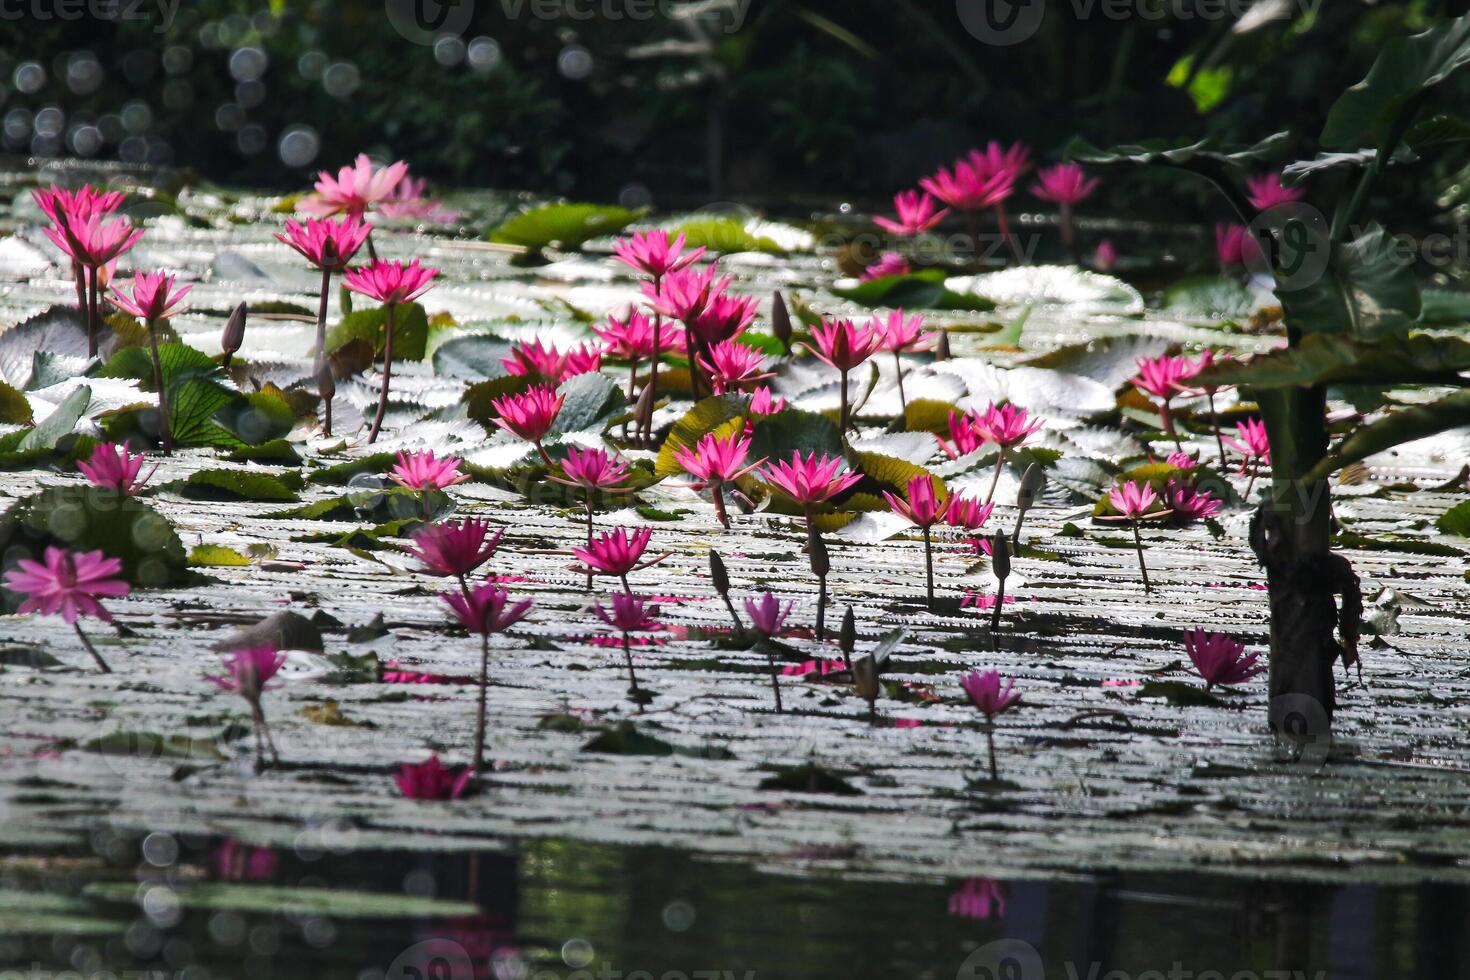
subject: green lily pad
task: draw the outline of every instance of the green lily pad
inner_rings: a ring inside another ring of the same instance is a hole
[[[135,497],[126,497],[88,486],[57,486],[22,500],[0,517],[0,553],[39,560],[46,547],[54,545],[81,551],[99,550],[122,561],[122,576],[135,586],[162,588],[187,584],[195,579],[188,569],[185,548],[170,523],[146,503]]]
[[[174,892],[178,902],[184,909],[229,910],[290,916],[327,916],[338,918],[420,919],[476,915],[480,908],[472,902],[397,894],[322,888],[235,883],[210,883],[180,887]],[[136,902],[139,890],[134,882],[96,882],[83,891],[87,896],[105,901]]]

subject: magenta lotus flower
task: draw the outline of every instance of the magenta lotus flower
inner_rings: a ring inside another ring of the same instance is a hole
[[[994,172],[977,167],[972,160],[962,159],[954,163],[951,168],[940,168],[933,176],[920,179],[920,186],[926,191],[956,210],[969,213],[983,210],[1001,202],[1012,193],[1017,175],[1007,172]]]
[[[384,217],[393,220],[407,220],[438,224],[452,224],[460,220],[460,213],[448,208],[440,201],[427,198],[427,179],[413,178],[405,175],[387,197],[378,204],[376,210]]]
[[[925,473],[911,478],[907,489],[908,501],[884,490],[883,495],[893,512],[905,518],[917,527],[925,529],[932,527],[939,519],[943,510],[934,489],[934,479]]]
[[[883,339],[882,334],[869,323],[859,327],[848,319],[825,320],[811,329],[812,343],[805,345],[819,358],[840,373],[840,399],[839,432],[846,432],[849,425],[849,399],[847,379],[850,371],[864,362],[877,350]]]
[[[188,285],[174,291],[175,277],[159,271],[152,273],[140,273],[135,275],[131,291],[114,286],[112,302],[122,310],[146,322],[166,318],[181,312],[179,305],[193,288]]]
[[[462,460],[454,456],[437,459],[432,449],[419,452],[400,452],[389,474],[391,480],[399,486],[422,493],[439,490],[468,481],[470,476],[459,471]]]
[[[711,293],[702,307],[684,321],[689,334],[698,340],[700,345],[707,349],[723,341],[729,341],[741,335],[755,318],[758,304],[754,297],[742,297],[730,295],[722,288]]]
[[[692,449],[686,446],[675,449],[675,461],[696,479],[688,484],[695,490],[710,489],[717,517],[727,529],[731,524],[723,502],[723,489],[765,462],[764,458],[747,463],[751,440],[742,433],[733,433],[722,436],[709,433],[701,437]]]
[[[960,684],[971,704],[985,716],[992,782],[999,780],[994,743],[994,720],[1018,703],[1021,696],[1015,689],[1015,681],[1011,678],[1003,678],[997,670],[988,670],[984,672],[973,671],[960,680]]]
[[[1196,670],[1205,681],[1208,691],[1218,684],[1228,686],[1240,684],[1265,671],[1267,667],[1256,665],[1260,657],[1259,652],[1244,656],[1245,645],[1224,634],[1196,629],[1183,634],[1186,651]]]
[[[760,474],[761,478],[779,492],[806,509],[809,516],[816,505],[825,502],[849,488],[861,479],[861,474],[849,471],[840,472],[847,465],[842,457],[823,454],[819,458],[815,450],[805,458],[795,449],[789,462],[776,462],[766,467]]]
[[[32,191],[32,198],[51,222],[59,225],[75,219],[85,220],[95,215],[107,216],[115,213],[125,199],[125,194],[117,191],[102,191],[90,185],[85,185],[74,191],[57,185]]]
[[[372,231],[372,225],[363,221],[360,215],[350,214],[340,219],[309,219],[303,224],[291,219],[286,220],[285,232],[275,234],[276,238],[300,254],[318,269],[327,272],[342,272],[365,242]]]
[[[243,882],[260,882],[272,880],[279,871],[280,857],[274,848],[250,846],[231,836],[223,840],[213,852],[211,863],[218,878],[226,881]]]
[[[948,499],[941,519],[946,525],[963,529],[972,533],[981,529],[994,508],[994,503],[985,503],[953,493]]]
[[[1037,180],[1030,188],[1032,194],[1042,200],[1059,205],[1074,205],[1091,196],[1099,185],[1098,178],[1088,178],[1083,167],[1075,163],[1061,163],[1038,171]]]
[[[1007,449],[1020,445],[1031,435],[1042,428],[1045,420],[1038,418],[1028,418],[1028,410],[1008,403],[1000,407],[992,402],[983,414],[974,420],[973,424],[978,434],[985,440]]]
[[[686,237],[682,231],[671,241],[667,231],[656,229],[646,232],[638,232],[627,238],[617,238],[614,251],[616,258],[631,268],[657,279],[681,270],[702,258],[706,251],[703,247],[684,253]]]
[[[1156,358],[1139,358],[1135,361],[1140,371],[1132,380],[1133,384],[1142,391],[1153,395],[1160,400],[1159,410],[1162,428],[1174,441],[1177,449],[1182,447],[1173,422],[1170,404],[1172,399],[1182,391],[1187,390],[1185,384],[1199,368],[1190,358],[1182,356],[1161,355]]]
[[[63,207],[58,213],[60,218],[54,226],[43,229],[44,233],[62,252],[79,265],[95,270],[107,265],[132,248],[142,238],[143,230],[135,227],[124,217],[107,218],[105,212],[95,210],[85,215]]]
[[[794,601],[789,601],[784,604],[770,591],[766,591],[759,599],[745,598],[743,603],[754,630],[767,638],[778,636],[794,606]]]
[[[471,518],[463,521],[426,524],[412,536],[412,544],[404,549],[420,561],[426,574],[441,577],[465,577],[481,566],[493,556],[504,534],[504,529],[492,534],[489,522],[478,518]]]
[[[1110,272],[1116,267],[1118,256],[1116,248],[1110,239],[1103,239],[1097,246],[1094,252],[1092,261],[1093,267],[1099,271],[1106,273]]]
[[[1110,489],[1108,496],[1109,502],[1118,513],[1130,519],[1135,520],[1148,516],[1159,501],[1157,493],[1145,482],[1127,481]]]
[[[21,558],[17,567],[5,573],[4,584],[9,591],[27,596],[18,611],[22,613],[38,612],[44,615],[60,615],[68,625],[75,625],[82,615],[110,622],[113,617],[99,601],[99,597],[121,597],[129,595],[130,587],[126,581],[115,577],[122,569],[121,559],[106,557],[101,551],[75,552],[48,546],[43,554],[44,564]]]
[[[501,363],[509,374],[518,376],[527,375],[538,375],[553,383],[559,383],[577,375],[598,371],[601,366],[601,351],[589,345],[582,345],[563,352],[554,347],[546,346],[537,338],[529,342],[524,342],[513,345],[510,356],[501,358]]]
[[[565,400],[565,395],[559,395],[549,384],[534,387],[523,393],[507,395],[490,401],[497,416],[493,419],[495,424],[527,441],[532,443],[543,460],[550,467],[555,465],[542,446],[542,441],[550,431]]]
[[[892,251],[887,251],[880,254],[878,258],[863,269],[859,276],[859,282],[867,282],[886,277],[907,275],[912,272],[912,268],[906,257],[900,253]]]
[[[115,443],[106,443],[95,447],[89,460],[78,462],[78,469],[92,485],[126,496],[134,494],[145,485],[157,467],[140,479],[139,475],[146,458],[144,454],[130,455],[125,446]]]
[[[653,320],[645,314],[635,309],[623,320],[609,316],[607,325],[593,326],[593,330],[604,343],[604,353],[612,357],[633,362],[651,359],[656,354],[668,352],[678,353],[684,351],[686,342],[682,330],[672,323],[661,327],[657,351],[654,344]]]
[[[432,287],[434,279],[440,271],[436,268],[421,266],[416,257],[406,265],[399,261],[376,261],[363,268],[350,269],[343,275],[344,285],[349,289],[389,306],[412,302],[422,296]]]
[[[1279,174],[1271,173],[1247,179],[1248,200],[1258,211],[1264,211],[1276,206],[1302,200],[1305,196],[1305,190],[1298,187],[1287,188],[1283,186]]]
[[[1247,464],[1254,463],[1270,465],[1271,457],[1270,443],[1264,422],[1256,419],[1247,419],[1237,424],[1237,439],[1227,437],[1223,440],[1243,456],[1241,474],[1245,473]]]
[[[758,350],[736,340],[728,340],[711,345],[699,358],[701,364],[710,377],[713,394],[719,395],[729,391],[741,391],[753,386],[760,381],[773,377],[775,373],[765,370],[767,357]]]
[[[620,528],[596,537],[586,548],[573,548],[573,553],[583,564],[583,568],[594,573],[618,577],[622,580],[625,592],[630,592],[626,578],[631,572],[654,564],[666,556],[662,556],[647,562],[640,561],[650,542],[651,529],[644,528],[631,533],[626,529]]]
[[[775,395],[769,387],[761,386],[754,391],[750,400],[749,411],[751,415],[756,416],[772,415],[784,410],[787,406],[785,399]]]
[[[449,801],[461,799],[473,783],[474,773],[468,766],[455,771],[443,766],[437,755],[432,755],[424,762],[416,764],[404,763],[400,765],[394,777],[395,782],[402,796],[409,799]]]
[[[441,597],[467,631],[480,636],[502,632],[524,618],[535,604],[531,599],[511,603],[509,590],[487,583],[467,591],[441,593]]]
[[[924,333],[924,318],[922,314],[907,315],[901,307],[889,312],[885,317],[874,314],[869,326],[879,338],[877,350],[895,353],[914,353],[931,350],[937,337],[935,332]]]
[[[571,448],[561,463],[562,477],[550,476],[553,481],[591,491],[605,491],[615,488],[626,479],[629,469],[628,464],[617,459],[605,450],[594,448],[579,449]]]
[[[348,290],[363,294],[385,305],[385,342],[383,352],[383,372],[377,408],[369,434],[368,444],[374,443],[381,429],[386,411],[391,381],[394,345],[395,312],[398,305],[411,302],[423,295],[431,287],[438,270],[431,267],[421,267],[416,257],[410,263],[375,261],[365,268],[349,269],[343,274],[343,282]]]
[[[627,591],[614,594],[611,600],[611,609],[606,609],[599,603],[594,605],[594,611],[599,618],[620,632],[622,646],[629,675],[631,696],[637,705],[640,714],[644,709],[645,698],[640,691],[631,652],[630,633],[648,631],[660,628],[655,619],[658,613],[658,605],[646,605],[644,600]]]
[[[948,420],[950,440],[938,439],[940,446],[951,459],[957,458],[982,448],[986,443],[986,438],[981,433],[978,427],[979,418],[972,411],[960,414],[950,409]]]
[[[915,190],[908,190],[895,195],[893,202],[897,217],[896,221],[880,216],[873,219],[875,224],[892,234],[913,237],[933,229],[949,214],[949,209],[937,209],[937,203],[930,194]]]
[[[716,282],[717,269],[713,264],[702,268],[682,267],[664,276],[660,282],[644,282],[642,290],[656,312],[686,323],[694,319],[704,307],[712,294],[723,290],[732,280],[728,278]]]
[[[1176,451],[1169,454],[1165,460],[1167,464],[1183,470],[1187,470],[1195,468],[1198,464],[1198,460],[1188,452]]]
[[[594,612],[604,623],[625,634],[635,632],[651,631],[660,627],[655,618],[658,614],[659,607],[655,604],[648,603],[642,598],[626,592],[612,594],[609,608],[604,607],[601,603],[594,604]]]
[[[1153,515],[1155,506],[1160,502],[1157,494],[1147,482],[1127,481],[1111,489],[1107,498],[1112,507],[1123,517],[1131,521],[1144,589],[1146,593],[1152,591],[1145,563],[1139,526],[1142,519]]]
[[[949,896],[948,909],[950,915],[984,921],[992,917],[1003,918],[1006,913],[1006,899],[1002,884],[993,878],[970,878]]]
[[[1215,230],[1217,257],[1222,267],[1228,269],[1234,267],[1263,267],[1266,260],[1264,251],[1247,226],[1236,224],[1232,225],[1218,224]]]
[[[1172,478],[1167,480],[1163,500],[1175,517],[1184,523],[1193,523],[1219,513],[1223,506],[1222,502],[1207,490],[1198,490],[1183,481]]]
[[[315,194],[302,199],[297,206],[299,211],[325,218],[340,213],[361,217],[371,207],[390,198],[399,184],[408,173],[408,164],[402,160],[378,169],[366,154],[359,154],[353,164],[341,168],[335,177],[328,170],[321,171],[315,184]]]

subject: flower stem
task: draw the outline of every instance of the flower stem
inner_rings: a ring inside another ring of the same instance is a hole
[[[1174,441],[1177,451],[1182,451],[1182,446],[1173,419],[1168,398],[1159,405],[1159,411],[1163,429]]]
[[[933,567],[931,527],[926,526],[922,529],[925,548],[927,601],[929,610],[933,611],[935,603]]]
[[[766,652],[775,702],[776,713],[784,713],[778,678],[778,673],[772,648],[767,643]]]
[[[977,219],[973,210],[965,209],[963,213],[964,219],[971,242],[972,256],[972,265],[977,268],[980,266],[981,254],[980,239]]]
[[[1075,262],[1077,261],[1077,252],[1075,238],[1075,232],[1070,205],[1062,202],[1059,206],[1059,228],[1063,247],[1068,256]]]
[[[90,640],[83,631],[79,622],[75,622],[73,625],[78,637],[99,668],[104,673],[112,673],[111,669],[99,654]]]
[[[999,579],[995,603],[993,607],[990,628],[992,633],[996,632],[999,628],[1002,610],[1005,598],[1005,584],[1004,579]]]
[[[379,434],[386,411],[391,377],[393,354],[395,304],[389,303],[386,307],[384,357],[383,374],[378,406],[368,440],[368,444],[373,444]],[[371,238],[369,237],[369,246],[371,249]]]
[[[1143,582],[1146,593],[1152,592],[1145,563],[1139,527],[1139,521],[1135,518],[1132,525],[1136,548]]]
[[[897,385],[900,396],[901,406],[901,412],[906,418],[906,398],[904,386],[903,370],[901,358],[899,353],[896,349],[893,353],[895,368]]]
[[[555,463],[544,448],[540,440],[534,441],[534,446],[542,461],[550,468],[555,468]]]
[[[172,455],[172,443],[169,402],[166,382],[163,373],[157,339],[157,324],[155,319],[150,317],[146,323],[154,372],[154,381],[158,390],[160,414],[160,429],[161,445],[164,455]]]
[[[1025,259],[1015,238],[1011,233],[1007,213],[1003,203],[997,203],[994,208],[997,220],[998,228],[1000,234],[1007,244],[1016,264],[1025,265]]]
[[[731,616],[734,627],[734,632],[737,637],[743,636],[744,632],[744,627],[739,617],[733,602],[727,592],[721,595],[724,603]]]
[[[984,502],[987,505],[991,503],[998,484],[999,477],[1004,466],[1006,453],[1006,446],[1000,446],[995,468],[990,486]]]
[[[825,637],[825,612],[828,598],[827,577],[823,574],[819,579],[819,592],[815,631],[817,642],[823,642]]]
[[[652,340],[651,369],[650,378],[647,384],[653,391],[652,400],[657,398],[657,390],[658,372],[661,359],[661,325],[662,315],[655,309],[652,330]],[[652,436],[651,416],[645,423],[643,436],[647,440],[651,440]],[[655,274],[652,279],[654,293],[656,297],[660,290],[662,277]]]
[[[589,486],[586,493],[586,547],[591,550],[593,533],[593,512],[592,491]],[[593,585],[593,573],[590,565],[586,577],[586,591],[591,592]]]
[[[840,373],[840,400],[839,435],[845,435],[848,429],[849,416],[848,371],[844,368]]]
[[[987,719],[986,731],[991,779],[992,783],[999,781],[994,736],[994,724],[993,719]]]
[[[622,644],[630,679],[631,692],[640,714],[644,712],[643,698],[641,698],[631,653],[629,634],[626,630],[622,632]]]
[[[724,527],[728,529],[732,526],[723,500],[722,485],[716,482],[712,487],[712,498],[716,516]]]
[[[98,338],[100,318],[99,301],[99,268],[90,268],[87,317],[88,353],[89,358],[95,358],[98,353]]]
[[[326,365],[327,354],[325,349],[326,337],[326,322],[330,285],[330,270],[323,267],[316,336],[316,356],[321,364]],[[332,417],[332,399],[325,392],[321,392],[324,408],[324,420],[323,435],[327,438],[331,437]],[[318,378],[322,372],[318,371]]]
[[[1216,412],[1214,398],[1214,390],[1206,391],[1215,436],[1219,455],[1220,465],[1222,476],[1227,466],[1227,460],[1218,418]]]
[[[472,772],[474,777],[478,778],[482,769],[487,717],[488,660],[489,654],[489,635],[488,631],[481,634],[481,659],[478,690],[477,718],[472,759]]]

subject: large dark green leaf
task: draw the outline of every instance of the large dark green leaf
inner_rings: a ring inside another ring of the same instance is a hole
[[[362,340],[372,344],[376,355],[382,355],[386,340],[386,306],[377,306],[355,311],[346,315],[343,320],[329,329],[326,340],[328,352],[335,352],[354,340]],[[394,316],[394,360],[423,360],[427,348],[428,324],[425,308],[417,303],[397,305]]]
[[[990,300],[977,295],[959,293],[945,288],[946,271],[938,269],[925,269],[913,273],[879,277],[848,287],[831,289],[835,295],[870,306],[912,309],[944,309],[986,311],[994,309],[996,304]]]
[[[1470,424],[1470,390],[1453,393],[1438,401],[1397,411],[1357,430],[1344,440],[1334,453],[1319,463],[1308,475],[1307,479],[1320,479],[1337,469],[1404,443]]]
[[[1279,154],[1289,139],[1287,132],[1279,132],[1251,146],[1223,146],[1211,137],[1191,143],[1180,143],[1164,139],[1147,140],[1141,143],[1120,145],[1104,150],[1081,138],[1074,139],[1064,153],[1066,159],[1098,165],[1124,164],[1165,165],[1192,168],[1205,164],[1245,167],[1264,162]]]
[[[627,399],[619,385],[601,372],[588,372],[570,378],[557,389],[565,400],[552,426],[552,435],[598,430],[604,427],[627,409]]]
[[[1320,141],[1326,148],[1351,150],[1380,145],[1387,139],[1402,113],[1413,107],[1424,93],[1470,62],[1470,14],[1444,23],[1412,37],[1394,39],[1386,44],[1364,79],[1344,92],[1330,110]]]
[[[1404,140],[1410,150],[1417,154],[1433,148],[1470,141],[1470,121],[1454,114],[1440,114],[1414,124],[1406,133]]]
[[[553,244],[563,248],[574,248],[595,237],[616,234],[640,216],[640,212],[619,207],[581,203],[560,203],[545,205],[510,218],[489,235],[492,242],[519,245],[532,249],[540,249]]]
[[[1381,227],[1374,222],[1354,241],[1334,244],[1324,273],[1299,286],[1277,288],[1289,325],[1305,333],[1347,333],[1365,340],[1404,331],[1418,319],[1422,301],[1412,266],[1412,255]]]
[[[62,437],[70,434],[89,406],[91,397],[91,389],[81,385],[74,391],[47,417],[27,432],[16,448],[20,451],[54,448]]]
[[[706,398],[695,405],[678,421],[674,424],[660,449],[654,471],[657,476],[665,478],[679,476],[685,471],[675,458],[675,453],[684,448],[692,447],[700,438],[733,420],[742,417],[747,411],[748,400],[741,395],[727,394]],[[751,459],[759,459],[757,455],[752,454]]]
[[[1295,347],[1260,354],[1243,361],[1224,361],[1202,374],[1198,380],[1218,384],[1243,384],[1261,388],[1273,388],[1325,384],[1438,382],[1452,384],[1463,383],[1458,373],[1470,370],[1470,344],[1458,338],[1420,335],[1387,337],[1377,341],[1363,341],[1340,334],[1309,334]]]

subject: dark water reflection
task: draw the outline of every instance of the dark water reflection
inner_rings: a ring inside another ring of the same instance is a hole
[[[660,980],[800,978],[1090,978],[1094,980],[1237,980],[1456,977],[1467,975],[1467,895],[1461,886],[1322,886],[1214,876],[1120,874],[1052,880],[968,880],[929,885],[843,879],[822,871],[777,873],[667,850],[536,839],[481,853],[320,852],[255,848],[230,841],[153,837],[108,840],[103,853],[44,856],[16,850],[0,860],[0,980],[46,976],[93,980],[130,975],[189,978],[345,977],[366,980]],[[313,909],[249,908],[254,896],[312,897],[321,888],[355,892],[349,902],[385,902],[348,916],[341,905]],[[193,907],[195,888],[232,889],[211,908]],[[405,914],[404,897],[456,903]]]

